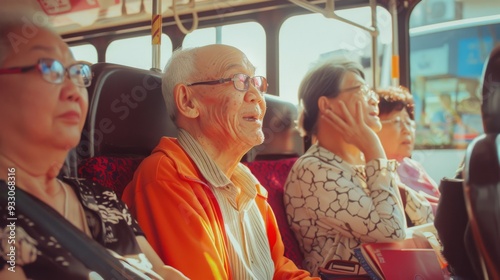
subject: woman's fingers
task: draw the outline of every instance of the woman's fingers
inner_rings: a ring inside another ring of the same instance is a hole
[[[364,115],[363,106],[360,101],[356,101],[354,110],[351,113],[344,101],[339,101],[335,112],[329,109],[326,110],[321,116],[329,125],[333,129],[339,132],[346,141],[353,144],[358,147],[362,147],[363,143],[359,141],[366,141],[370,133],[374,133],[370,129],[364,122]]]
[[[355,124],[355,121],[347,107],[343,101],[339,101],[338,109],[337,113],[329,109],[328,108],[322,116],[326,121],[337,128],[345,129],[351,127]]]
[[[345,121],[348,125],[352,125],[355,124],[355,121],[351,113],[344,102],[343,101],[339,101],[339,107],[345,117]]]
[[[358,124],[364,124],[364,118],[363,113],[364,113],[361,102],[359,101],[357,101],[355,105],[356,105],[355,108],[356,120]]]

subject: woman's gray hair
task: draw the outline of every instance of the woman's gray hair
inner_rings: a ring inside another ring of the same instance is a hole
[[[337,60],[330,60],[322,62],[308,72],[301,82],[298,92],[299,105],[301,109],[298,121],[298,127],[301,135],[311,137],[317,133],[317,122],[319,109],[318,105],[318,101],[321,96],[336,97],[340,94],[343,80],[346,73],[351,72],[361,76],[364,80],[364,74],[360,65],[351,61],[341,61]]]
[[[177,109],[173,92],[176,85],[182,83],[193,82],[192,80],[196,75],[198,70],[196,67],[196,58],[197,48],[189,48],[185,49],[178,49],[173,52],[172,56],[165,66],[164,73],[162,77],[162,92],[168,113],[173,122],[176,123]]]
[[[47,30],[57,34],[51,25],[48,17],[38,6],[34,6],[22,1],[17,2],[11,1],[6,1],[6,3],[2,3],[2,9],[0,12],[0,66],[2,66],[6,58],[11,54],[17,52],[20,45],[27,43],[29,39],[33,38],[40,29]]]

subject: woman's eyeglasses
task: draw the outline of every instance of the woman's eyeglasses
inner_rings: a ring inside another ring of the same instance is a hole
[[[37,69],[45,81],[54,84],[63,84],[67,72],[67,74],[71,81],[78,87],[87,87],[91,85],[92,76],[92,72],[90,67],[90,63],[79,61],[65,68],[58,60],[47,58],[41,58],[36,65],[21,67],[16,67],[0,69],[0,75],[7,74],[12,74],[25,73],[34,69]]]
[[[367,84],[363,84],[363,85],[356,86],[339,91],[341,92],[339,93],[351,91],[358,89],[358,92],[362,94],[364,98],[367,102],[373,99],[374,100],[378,103],[380,101],[379,98],[378,94],[368,85]]]
[[[190,83],[186,86],[205,85],[213,85],[226,83],[232,81],[235,89],[239,91],[244,92],[248,91],[250,83],[261,93],[267,92],[268,84],[266,78],[262,76],[257,76],[251,77],[245,74],[236,74],[231,78],[224,78],[217,80],[198,82]]]
[[[402,129],[403,125],[408,129],[415,130],[416,128],[416,124],[414,120],[408,119],[403,120],[402,118],[398,116],[392,119],[382,120],[381,119],[381,123],[384,124],[393,124],[398,130]]]

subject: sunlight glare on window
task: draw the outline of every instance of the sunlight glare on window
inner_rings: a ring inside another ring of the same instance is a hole
[[[117,40],[111,43],[106,51],[106,62],[120,64],[145,69],[151,69],[152,65],[152,55],[151,36],[149,35]],[[172,53],[172,43],[168,35],[162,34],[161,39],[161,50],[160,69],[163,70]]]
[[[234,46],[242,51],[256,68],[256,75],[266,75],[266,43],[265,32],[262,26],[255,22],[247,22],[245,23],[234,24],[222,26],[219,30],[214,27],[199,29],[194,31],[186,36],[183,42],[183,47],[195,47],[218,43]]]
[[[297,96],[299,85],[307,71],[320,59],[340,56],[350,60],[354,60],[360,63],[364,61],[370,61],[372,41],[368,32],[356,27],[334,19],[329,19],[319,14],[310,14],[291,17],[284,22],[281,28],[279,36],[279,88],[280,96],[294,104],[298,103]],[[379,50],[391,50],[392,35],[390,14],[383,8],[377,7],[378,28],[380,32],[379,42],[380,42]],[[353,9],[339,10],[338,15],[365,26],[371,26],[371,11],[369,7],[362,7]],[[368,65],[363,65],[367,82],[372,83],[371,70]],[[384,78],[384,66],[382,64],[381,74]],[[388,64],[386,72],[391,69]]]
[[[92,63],[97,63],[98,61],[98,56],[96,48],[93,45],[89,44],[83,44],[85,45],[71,46],[70,49],[71,51],[76,60],[80,60],[85,61]]]

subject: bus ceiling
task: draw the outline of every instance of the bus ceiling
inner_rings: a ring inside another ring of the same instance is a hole
[[[37,0],[40,5],[49,17],[59,34],[64,35],[69,34],[84,33],[88,31],[102,30],[109,28],[121,29],[137,23],[147,23],[152,18],[154,2],[160,9],[160,13],[163,18],[179,18],[177,17],[191,14],[196,21],[198,13],[204,13],[204,15],[210,15],[214,14],[219,15],[229,13],[236,11],[240,7],[251,12],[258,8],[279,6],[278,1],[268,0],[227,0],[223,1],[211,0],[65,0],[61,1],[45,0]],[[188,29],[183,26],[179,26],[182,31],[190,31],[196,28],[196,23]]]
[[[161,29],[165,26],[176,24],[180,31],[186,34],[196,29],[199,21],[219,17],[223,14],[226,19],[234,15],[256,13],[260,11],[298,6],[313,12],[322,14],[326,17],[335,20],[339,20],[367,31],[372,37],[372,58],[374,89],[378,86],[376,77],[380,71],[378,61],[377,48],[378,32],[376,18],[376,6],[380,5],[388,9],[392,16],[393,25],[392,68],[391,74],[393,85],[399,85],[398,21],[398,12],[410,10],[421,0],[290,0],[286,1],[266,0],[227,0],[223,1],[211,0],[64,0],[60,1],[46,0],[37,0],[44,11],[49,17],[56,30],[60,34],[69,42],[97,36],[99,34],[111,32],[115,33],[130,32],[152,29],[153,69],[159,69],[159,57]],[[338,16],[334,11],[355,6],[370,6],[372,11],[371,26],[364,26]],[[183,23],[187,21],[188,27]]]
[[[151,19],[153,7],[153,2],[158,2],[162,17],[170,19],[164,21],[163,25],[175,24],[175,15],[183,16],[183,20],[189,22],[194,15],[200,14],[199,20],[224,15],[225,17],[245,13],[256,13],[264,10],[285,8],[295,5],[291,2],[303,2],[313,5],[326,5],[330,0],[317,1],[297,0],[280,1],[272,0],[147,0],[63,0],[59,1],[47,0],[36,0],[49,16],[58,33],[62,35],[75,34],[83,34],[92,31],[103,30],[109,28],[125,28],[138,23],[144,23],[146,28]],[[416,5],[421,0],[374,0],[378,5],[388,8],[391,1],[396,1],[397,11]],[[370,0],[333,0],[335,8],[340,9],[370,5]],[[189,28],[180,27],[181,30],[189,31],[194,27],[190,25]]]

